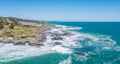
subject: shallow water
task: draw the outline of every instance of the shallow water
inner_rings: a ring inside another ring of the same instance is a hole
[[[63,31],[66,31],[71,33],[75,35],[69,36],[61,36],[65,39],[61,40],[58,41],[63,43],[61,45],[53,46],[52,42],[54,42],[54,41],[50,39],[54,36],[50,34],[47,35],[48,40],[45,43],[46,47],[42,50],[37,48],[31,47],[30,48],[32,49],[29,49],[26,47],[16,48],[11,45],[9,45],[13,47],[14,48],[9,47],[10,49],[6,48],[9,46],[5,47],[6,46],[5,44],[3,48],[2,46],[4,45],[0,45],[0,60],[1,60],[0,64],[119,64],[120,62],[120,38],[120,31],[119,26],[120,28],[120,23],[108,22],[91,22],[93,23],[87,22],[48,22],[52,24],[56,24],[61,28],[57,29],[52,29],[51,31],[47,31],[47,32],[58,31],[61,33],[63,33]],[[12,57],[18,57],[18,58],[13,60],[9,60]],[[9,61],[6,61],[2,58],[7,58]],[[22,57],[19,58],[19,54],[21,56],[22,54]],[[16,51],[18,51],[17,52],[13,52]],[[40,51],[35,51],[38,50]],[[37,54],[39,55],[34,55]],[[34,54],[33,52],[34,50]],[[18,52],[18,54],[16,53]],[[46,48],[47,47],[49,48]],[[46,52],[48,53],[45,53]],[[29,54],[26,54],[27,53]]]

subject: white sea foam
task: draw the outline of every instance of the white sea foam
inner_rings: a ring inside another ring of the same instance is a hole
[[[7,61],[20,58],[31,56],[40,55],[46,54],[51,52],[47,50],[50,50],[50,48],[44,47],[39,48],[30,46],[15,46],[12,44],[4,44],[4,46],[3,44],[1,48],[0,46],[0,61]]]
[[[60,63],[58,64],[72,64],[72,57],[70,55],[67,59],[60,61]]]
[[[55,25],[61,29],[66,30],[81,30],[83,28],[81,27],[77,27],[69,26],[59,25]]]
[[[120,51],[120,46],[116,46],[114,49],[114,50],[119,51]]]
[[[74,57],[76,60],[77,61],[85,61],[89,58],[86,56],[88,56],[87,52],[86,55],[76,55],[75,53]]]
[[[72,50],[68,48],[63,47],[60,45],[56,45],[58,46],[54,46],[54,47],[50,49],[59,53],[66,54],[71,54],[72,52]]]

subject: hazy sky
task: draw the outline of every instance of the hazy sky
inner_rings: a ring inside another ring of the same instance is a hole
[[[29,19],[42,20],[51,20],[66,21],[70,21],[68,20],[73,21],[120,21],[120,0],[0,0],[0,16],[11,16],[16,17]]]

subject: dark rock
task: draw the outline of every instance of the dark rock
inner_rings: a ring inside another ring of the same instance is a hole
[[[46,39],[46,34],[43,34],[39,40],[37,41],[40,42],[45,42],[47,38]]]
[[[14,43],[14,41],[12,40],[8,41],[6,42],[8,43]]]
[[[21,36],[21,38],[27,38],[27,36]]]
[[[75,35],[68,32],[64,32],[63,35],[64,36],[70,36]]]
[[[55,36],[57,37],[52,38],[52,40],[63,40],[63,38],[61,37]]]
[[[54,36],[63,36],[63,34],[56,31],[51,35]]]
[[[58,42],[54,42],[53,45],[61,45],[63,43]]]
[[[27,44],[26,43],[30,44],[30,41],[26,41],[23,43]]]
[[[0,43],[3,43],[3,41],[0,41]]]
[[[18,42],[14,43],[14,45],[25,45],[25,43],[23,42]]]
[[[37,46],[35,47],[43,46],[43,44],[33,43],[28,44],[31,46]]]
[[[75,51],[74,52],[75,54],[82,55],[84,56],[85,54],[85,52]]]
[[[71,33],[66,32],[62,35],[71,35]]]

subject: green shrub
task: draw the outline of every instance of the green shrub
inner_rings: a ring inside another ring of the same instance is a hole
[[[9,28],[12,29],[14,29],[14,25],[10,24]]]
[[[1,22],[0,25],[0,29],[4,28],[4,26]]]

